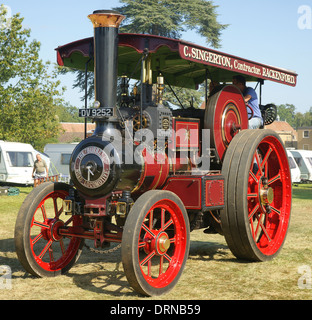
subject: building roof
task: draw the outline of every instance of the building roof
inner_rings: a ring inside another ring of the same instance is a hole
[[[60,124],[62,129],[66,131],[67,132],[84,132],[84,128],[85,124],[83,123],[73,123],[61,122]],[[87,131],[91,130],[95,128],[95,123],[87,123]]]
[[[268,125],[265,126],[265,129],[270,129],[275,131],[278,133],[291,133],[297,140],[297,133],[295,129],[288,123],[285,121],[274,121],[272,124]]]
[[[60,123],[62,131],[64,131],[60,134],[59,138],[59,142],[62,143],[69,143],[74,141],[76,142],[84,139],[84,132],[85,124],[83,123],[67,123],[64,122]],[[93,123],[87,123],[87,132],[89,132],[95,129],[95,124]]]

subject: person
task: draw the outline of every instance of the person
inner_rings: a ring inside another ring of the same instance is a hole
[[[263,120],[261,112],[259,106],[258,98],[256,92],[253,88],[249,87],[246,86],[246,80],[243,76],[239,75],[237,75],[233,77],[233,84],[237,86],[241,91],[244,97],[245,103],[251,108],[253,112],[253,116],[249,121],[248,126],[249,124],[249,129],[256,129],[260,128],[263,124]]]
[[[221,85],[220,84],[218,81],[213,81],[211,80],[209,84],[209,94],[211,94],[215,88],[216,88]]]
[[[48,179],[48,170],[46,162],[42,159],[40,154],[37,154],[36,156],[36,160],[35,160],[33,169],[32,176],[34,179],[38,179],[47,177]]]

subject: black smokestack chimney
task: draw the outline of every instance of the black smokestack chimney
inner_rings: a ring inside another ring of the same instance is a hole
[[[94,60],[95,96],[95,100],[100,103],[100,107],[107,108],[113,108],[113,116],[116,117],[117,85],[118,57],[118,27],[125,17],[116,11],[108,10],[97,10],[87,17],[92,21],[94,28]],[[97,121],[97,126],[101,127],[104,125],[103,121]],[[96,132],[104,129],[97,128]]]

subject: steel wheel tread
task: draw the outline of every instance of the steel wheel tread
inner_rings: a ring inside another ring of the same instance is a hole
[[[273,259],[278,253],[282,247],[286,236],[290,217],[291,203],[291,192],[290,173],[287,160],[285,149],[278,135],[274,132],[270,130],[245,130],[234,138],[227,152],[223,166],[222,173],[225,176],[226,184],[225,192],[226,196],[226,207],[222,212],[221,216],[222,226],[226,240],[232,252],[236,257],[253,261],[265,261]],[[268,175],[274,171],[273,167],[280,166],[278,173],[275,180],[271,177],[272,194],[280,194],[282,201],[276,195],[272,208],[275,212],[268,213],[265,208],[266,204],[260,196],[266,185],[262,183],[261,170],[257,171],[256,176],[251,173],[251,164],[255,158],[258,147],[263,149],[268,146],[267,158],[262,160],[263,165]],[[247,188],[254,188],[254,193],[247,193]],[[268,228],[260,221],[262,218],[267,225],[272,224]],[[268,243],[264,245],[265,241],[260,238],[267,237]],[[257,223],[256,227],[251,223],[253,218]],[[260,234],[256,237],[257,232]],[[274,206],[278,206],[277,210]]]
[[[150,296],[160,295],[168,292],[176,285],[183,271],[188,256],[190,237],[189,223],[187,213],[181,200],[173,193],[169,191],[157,190],[152,190],[143,194],[134,204],[126,220],[123,233],[121,253],[122,261],[125,273],[129,284],[139,293],[143,295]],[[162,249],[160,247],[160,240],[164,240],[167,247]],[[170,244],[168,249],[169,240]]]
[[[45,213],[46,200],[53,204],[54,208],[47,209],[53,215],[53,211],[57,212],[53,218],[63,216],[62,207],[57,207],[56,203],[68,195],[69,185],[61,183],[46,182],[33,189],[31,193],[25,199],[19,211],[16,222],[15,229],[15,246],[17,255],[20,262],[26,271],[37,277],[51,277],[66,273],[78,259],[81,253],[84,242],[82,239],[76,238],[66,239],[66,244],[61,236],[59,238],[56,231],[54,235],[48,234],[53,229],[52,222],[55,222],[53,226],[55,232],[57,223],[63,225],[62,219],[44,218],[49,212]],[[35,215],[42,216],[41,221],[35,221]],[[39,241],[41,241],[40,246],[44,246],[44,250],[39,253]],[[70,223],[71,216],[67,216],[65,223]],[[80,218],[76,217],[73,223],[78,223]],[[56,250],[52,251],[54,246],[57,246],[57,256],[55,254]],[[33,235],[35,227],[37,236]],[[40,233],[39,223],[42,225]],[[48,222],[51,222],[50,229]],[[57,239],[52,238],[58,237]]]

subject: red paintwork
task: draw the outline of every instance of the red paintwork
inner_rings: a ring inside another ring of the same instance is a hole
[[[224,180],[220,179],[221,180],[206,180],[205,183],[205,205],[206,207],[210,207],[223,206],[224,204]]]
[[[187,209],[196,209],[201,210],[202,194],[202,190],[201,177],[183,176],[181,177],[175,177],[169,178],[166,184],[163,189],[166,190],[171,191],[178,195],[184,204]]]
[[[273,255],[279,250],[286,236],[290,217],[291,207],[291,199],[292,191],[290,170],[287,164],[287,155],[284,150],[283,145],[273,136],[269,136],[262,140],[258,147],[253,159],[249,174],[248,185],[247,198],[249,215],[248,216],[250,224],[252,236],[259,250],[266,255]],[[263,175],[268,181],[267,186],[273,190],[273,202],[269,204],[272,212],[268,213],[264,203],[261,200],[261,193],[266,188],[263,183]],[[258,167],[257,172],[254,168],[254,162]]]
[[[161,288],[169,285],[177,276],[180,270],[184,257],[186,253],[187,239],[186,227],[184,218],[180,208],[174,201],[167,199],[162,199],[154,204],[147,213],[143,221],[147,221],[140,227],[139,241],[137,245],[138,249],[138,260],[141,273],[148,284],[155,288]],[[161,246],[161,238],[169,239],[170,243],[170,250],[164,250]],[[160,217],[160,226],[156,227],[153,225],[154,217]]]
[[[186,209],[191,210],[201,210],[206,211],[210,208],[221,208],[224,204],[224,181],[223,177],[219,173],[214,175],[204,177],[200,176],[185,175],[183,176],[173,176],[168,179],[163,189],[164,190],[172,191],[173,192],[180,197]]]
[[[172,143],[168,145],[171,150],[189,150],[193,149],[195,150],[199,150],[199,141],[200,123],[200,119],[178,118],[173,117],[173,130]]]
[[[228,85],[215,95],[209,102],[208,108],[206,110],[205,121],[205,127],[210,130],[211,146],[216,148],[217,154],[222,161],[226,150],[233,137],[241,130],[248,129],[248,115],[243,97],[240,91],[236,86]]]
[[[145,149],[142,153],[144,159],[144,163],[139,181],[133,192],[133,193],[137,194],[141,194],[148,190],[159,189],[165,182],[169,174],[169,160],[166,154],[160,153],[155,152],[154,154],[150,152]]]
[[[120,34],[119,35],[119,46],[134,48],[138,53],[142,53],[148,44],[149,52],[154,53],[162,46],[167,46],[172,52],[178,52],[181,59],[187,60],[220,69],[249,76],[255,79],[262,79],[276,82],[291,86],[296,86],[297,80],[297,75],[295,72],[258,63],[232,55],[193,44],[185,41],[158,36],[145,34]],[[75,52],[79,52],[85,57],[89,57],[90,48],[93,48],[93,38],[85,38],[56,48],[57,54],[57,63],[62,66],[64,65],[64,60],[70,57]]]
[[[29,237],[30,246],[33,258],[40,267],[47,271],[56,272],[66,267],[76,254],[81,244],[81,239],[74,237],[65,242],[59,232],[64,225],[71,225],[75,227],[81,224],[82,220],[82,216],[66,216],[63,212],[59,212],[59,208],[57,206],[57,199],[64,199],[69,194],[63,190],[51,193],[41,200],[33,216],[29,232],[30,236]],[[54,203],[54,214],[53,218],[47,216],[48,209],[52,202]]]

